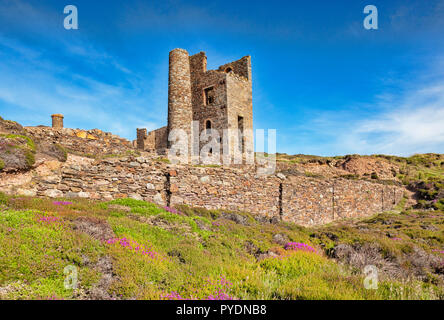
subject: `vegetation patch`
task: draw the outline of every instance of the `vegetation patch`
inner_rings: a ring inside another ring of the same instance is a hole
[[[163,207],[152,203],[128,198],[102,202],[85,199],[49,199],[0,195],[0,248],[0,299],[85,299],[92,298],[115,299],[203,299],[214,300],[237,299],[443,299],[444,213],[441,209],[427,210],[406,208],[407,197],[395,212],[387,212],[357,221],[343,221],[314,228],[307,228],[285,222],[267,223],[256,220],[252,214],[225,210],[209,210],[187,206]],[[64,284],[66,266],[75,266],[79,275],[78,289],[65,289]],[[365,283],[367,275],[364,271],[367,265],[375,265],[378,269],[378,289],[366,289]],[[443,205],[439,199],[436,205]]]

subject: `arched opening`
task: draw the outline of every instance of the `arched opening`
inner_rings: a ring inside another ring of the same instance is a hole
[[[229,67],[225,69],[225,72],[228,73],[232,72],[234,70],[230,67]]]

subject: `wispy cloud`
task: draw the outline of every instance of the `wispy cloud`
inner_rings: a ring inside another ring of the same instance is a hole
[[[380,153],[389,154],[410,155],[414,153],[437,152],[444,152],[444,81],[423,88],[406,93],[404,96],[396,96],[389,102],[385,101],[381,102],[386,106],[388,102],[392,106],[385,112],[373,118],[357,122],[350,132],[345,135],[341,135],[345,147],[358,153]]]
[[[0,34],[0,112],[2,116],[13,115],[14,119],[28,125],[49,124],[50,113],[65,113],[67,125],[108,130],[128,138],[135,138],[135,127],[146,127],[150,130],[163,125],[166,121],[166,78],[158,72],[147,77],[143,72],[135,72],[126,67],[118,59],[102,49],[81,38],[67,40],[63,37],[51,36],[52,42],[58,39],[57,54],[57,61],[53,61],[53,56],[45,50],[14,38]],[[42,33],[42,38],[47,36]]]
[[[328,155],[359,154],[387,154],[408,156],[417,153],[444,153],[444,71],[439,72],[435,70],[426,77],[434,80],[428,81],[421,77],[415,81],[411,81],[406,88],[398,92],[385,91],[375,96],[373,103],[360,104],[331,112],[317,112],[305,124],[291,130],[298,133],[297,143],[303,146],[305,141],[316,135],[318,144],[304,146],[303,152]]]

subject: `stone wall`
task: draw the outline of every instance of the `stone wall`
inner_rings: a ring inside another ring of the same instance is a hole
[[[146,129],[137,129],[137,148],[144,150],[155,150],[159,153],[161,153],[168,147],[167,143],[168,139],[168,127],[167,126],[151,131],[146,134]]]
[[[101,160],[82,159],[82,161],[72,160],[74,156],[70,156],[70,160],[55,170],[46,171],[42,174],[34,178],[31,184],[33,192],[38,196],[77,198],[75,197],[88,198],[102,200],[110,200],[118,198],[125,198],[129,197],[161,204],[166,205],[166,169],[165,164],[161,163],[153,162],[147,158],[142,157],[136,158],[117,158]]]
[[[377,212],[381,212],[392,208],[403,198],[404,190],[401,186],[386,185],[368,181],[360,180],[334,179],[317,179],[298,176],[290,179],[283,184],[282,203],[282,220],[292,222],[303,225],[315,225],[328,223],[332,221],[345,218],[362,217],[368,216]]]
[[[96,160],[70,155],[68,161],[57,165],[45,163],[33,171],[21,182],[8,183],[8,179],[17,181],[13,175],[3,175],[0,184],[0,191],[9,193],[53,197],[81,197],[105,200],[127,197],[153,202],[163,205],[172,205],[185,204],[213,209],[225,209],[248,212],[266,219],[277,219],[304,225],[319,225],[343,218],[362,217],[390,209],[399,202],[403,195],[403,187],[391,186],[360,180],[334,179],[319,179],[301,176],[286,177],[280,176],[255,177],[255,167],[245,168],[185,166],[167,164],[145,157],[128,157],[117,159]]]
[[[232,168],[184,167],[176,169],[174,174],[170,176],[171,205],[182,204],[204,207],[208,209],[218,209],[223,208],[231,210],[248,212],[270,218],[279,216],[279,190],[280,180],[276,177],[261,177],[255,178],[255,171],[254,167],[249,169]]]

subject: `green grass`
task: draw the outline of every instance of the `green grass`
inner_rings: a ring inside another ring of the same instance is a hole
[[[79,276],[85,289],[90,287],[94,281],[94,273],[86,267],[81,267],[82,255],[88,256],[93,262],[104,249],[102,245],[86,236],[74,233],[68,228],[59,224],[51,224],[38,221],[38,217],[44,213],[32,210],[25,211],[6,210],[0,216],[0,245],[2,249],[0,255],[0,286],[10,286],[14,287],[5,298],[14,299],[24,298],[29,299],[43,299],[54,296],[61,298],[71,298],[73,289],[64,289],[64,282],[65,277],[64,268],[69,265],[75,265],[79,267]]]
[[[93,265],[102,257],[109,257],[116,276],[108,290],[111,295],[125,299],[157,299],[176,291],[182,298],[205,299],[221,288],[228,296],[238,299],[432,299],[443,298],[442,287],[439,281],[430,276],[430,281],[381,278],[377,291],[365,289],[363,271],[329,258],[329,251],[338,244],[377,243],[386,257],[400,258],[407,255],[417,246],[429,252],[443,247],[444,214],[406,211],[400,214],[386,213],[353,223],[345,222],[312,229],[301,227],[290,223],[264,224],[257,222],[247,213],[237,213],[247,217],[247,225],[238,224],[223,217],[221,211],[179,206],[180,214],[172,213],[152,203],[131,199],[117,199],[106,203],[77,198],[71,206],[55,206],[50,199],[10,197],[0,194],[0,204],[6,207],[0,213],[0,288],[8,288],[5,299],[45,299],[52,296],[71,300],[98,284],[102,274]],[[156,253],[155,260],[118,244],[108,244],[72,227],[82,216],[107,225],[117,238],[126,238]],[[314,247],[317,252],[287,251],[272,239],[277,233],[285,236],[289,241],[302,242]],[[80,275],[79,290],[65,289],[63,283],[65,276],[63,269],[68,265],[77,266]],[[38,218],[43,215],[60,217],[59,224],[38,222]],[[396,242],[386,236],[389,231],[404,240]],[[435,226],[433,230],[422,229],[424,224]],[[226,279],[231,285],[222,284]],[[85,256],[90,263],[85,264]]]
[[[157,157],[154,161],[158,162],[167,163],[169,164],[170,162],[168,158],[164,158],[160,157],[158,159]]]
[[[104,159],[111,158],[120,158],[125,157],[132,156],[136,157],[141,155],[141,154],[138,150],[134,150],[130,149],[123,153],[113,154],[106,154],[98,156],[98,158]]]

